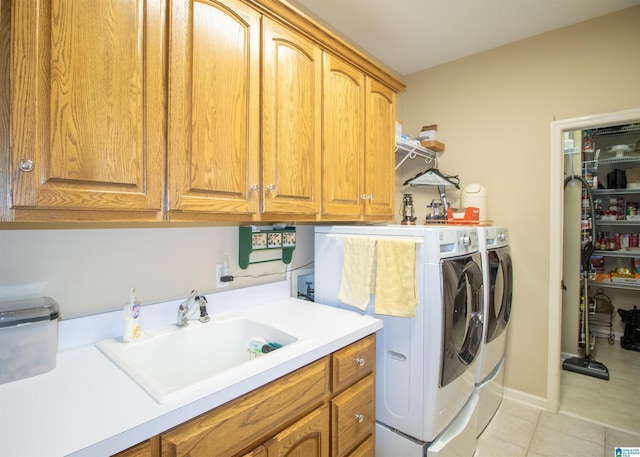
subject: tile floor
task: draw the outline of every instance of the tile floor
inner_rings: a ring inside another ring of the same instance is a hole
[[[475,457],[546,457],[569,456],[592,457],[615,457],[615,447],[640,447],[640,352],[622,350],[617,342],[610,346],[603,340],[598,340],[593,356],[597,360],[606,364],[610,373],[610,380],[606,381],[562,370],[560,413],[553,414],[513,400],[505,399],[489,425],[480,436]]]
[[[640,433],[640,352],[627,350],[620,347],[619,341],[615,341],[613,345],[607,344],[606,340],[598,339],[592,356],[598,361],[604,363],[610,374],[610,380],[608,381],[563,370],[561,371],[560,411],[624,430]]]
[[[553,414],[513,400],[505,399],[493,419],[479,438],[475,457],[556,457],[561,456],[600,457],[615,457],[614,447],[640,447],[640,435],[625,432],[563,413]]]

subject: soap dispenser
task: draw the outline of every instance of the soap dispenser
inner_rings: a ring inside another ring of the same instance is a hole
[[[132,287],[130,292],[129,303],[124,306],[123,335],[123,342],[132,342],[141,336],[140,319],[140,304],[137,299],[135,293],[135,287]]]

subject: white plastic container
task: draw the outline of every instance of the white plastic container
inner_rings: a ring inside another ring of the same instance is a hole
[[[462,189],[460,205],[464,208],[471,207],[475,207],[479,209],[479,221],[488,221],[488,199],[486,190],[481,184],[469,184]]]
[[[54,369],[56,365],[58,348],[58,328],[59,308],[57,303],[52,298],[46,297],[0,302],[0,384],[10,382],[45,373]]]

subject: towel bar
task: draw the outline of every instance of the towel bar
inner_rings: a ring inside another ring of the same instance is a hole
[[[351,235],[335,234],[327,234],[327,238],[332,239],[338,239],[343,238],[347,236],[351,236],[363,238],[383,239],[404,240],[412,241],[419,245],[424,244],[424,239],[417,237],[394,237],[372,236]]]

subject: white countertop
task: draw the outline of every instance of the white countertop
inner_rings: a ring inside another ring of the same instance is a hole
[[[274,365],[255,375],[223,389],[204,387],[165,404],[159,404],[95,347],[96,342],[121,335],[122,311],[60,322],[60,342],[56,368],[48,373],[0,385],[0,455],[4,457],[36,456],[98,456],[116,453],[278,378],[380,329],[383,322],[372,317],[288,297],[289,282],[279,283],[207,295],[209,312],[212,318],[221,313],[243,313],[252,318],[276,322],[283,327],[294,327],[309,336],[299,350],[289,351],[286,357],[274,358]],[[174,322],[180,300],[173,302],[142,307],[142,331]]]

